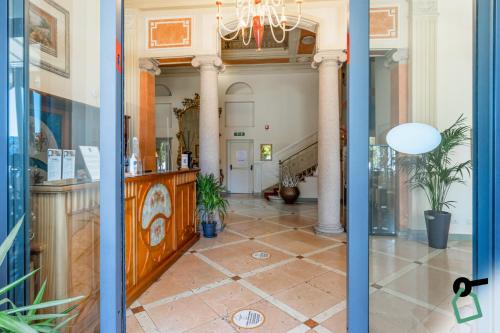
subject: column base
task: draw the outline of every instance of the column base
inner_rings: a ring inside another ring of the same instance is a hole
[[[314,229],[317,234],[330,235],[336,235],[341,234],[345,232],[344,228],[340,225],[339,226],[321,225],[318,225],[314,226]]]

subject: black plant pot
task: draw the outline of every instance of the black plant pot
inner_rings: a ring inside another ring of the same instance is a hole
[[[439,211],[429,211],[424,212],[426,223],[427,233],[429,246],[433,248],[440,249],[446,249],[448,240],[450,226],[451,220],[451,214],[447,212]]]
[[[217,225],[217,223],[209,223],[203,222],[202,225],[203,230],[203,234],[205,238],[212,238],[217,237],[216,229]]]

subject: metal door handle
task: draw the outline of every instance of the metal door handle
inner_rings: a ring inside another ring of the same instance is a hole
[[[233,168],[232,164],[230,164],[230,170],[234,169]]]
[[[253,171],[253,165],[251,165],[250,170]]]

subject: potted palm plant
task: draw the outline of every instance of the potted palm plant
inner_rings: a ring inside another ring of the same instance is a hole
[[[222,193],[224,189],[220,184],[213,174],[208,175],[198,174],[196,185],[197,187],[197,211],[201,221],[204,237],[208,238],[212,238],[217,236],[216,232],[218,220],[223,218],[227,214],[228,201],[223,197]]]
[[[74,311],[77,306],[77,302],[83,299],[83,297],[77,297],[60,300],[42,302],[46,286],[46,280],[41,287],[32,304],[18,307],[11,300],[6,297],[0,300],[0,303],[4,305],[0,311],[0,332],[17,333],[59,332],[65,328],[72,320],[78,316]],[[22,220],[20,220],[0,246],[0,265],[2,264],[14,242],[22,224]],[[7,294],[37,274],[38,270],[34,270],[23,277],[5,286],[0,286],[0,294]],[[66,305],[69,307],[63,311],[50,311],[50,309],[55,309]],[[68,304],[75,304],[70,306]]]
[[[447,247],[448,237],[451,219],[451,213],[444,210],[454,207],[455,202],[447,199],[448,194],[452,185],[457,184],[465,184],[464,178],[465,174],[470,175],[471,169],[471,161],[459,162],[454,162],[452,157],[456,148],[468,144],[470,140],[469,134],[471,129],[465,122],[466,119],[461,115],[454,124],[441,133],[442,140],[439,146],[434,150],[424,154],[412,156],[403,156],[400,161],[403,168],[407,173],[408,177],[408,183],[411,189],[422,189],[428,200],[431,209],[424,212],[426,224],[429,246],[434,248],[443,249]]]

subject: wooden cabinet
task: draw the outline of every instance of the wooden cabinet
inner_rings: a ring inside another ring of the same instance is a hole
[[[197,172],[196,170],[151,174],[128,178],[126,178],[124,211],[125,217],[125,258],[127,305],[129,305],[138,297],[155,281],[190,247],[198,240],[199,236],[196,229],[196,189],[195,185]]]

